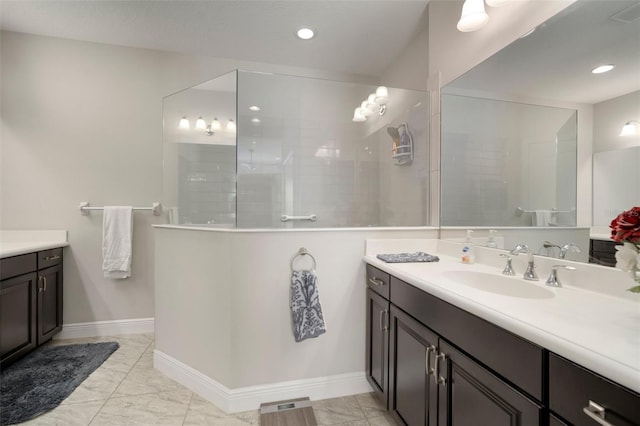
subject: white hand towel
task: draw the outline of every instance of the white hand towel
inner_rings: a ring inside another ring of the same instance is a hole
[[[103,218],[103,243],[102,247],[103,257],[103,270],[105,278],[123,279],[131,276],[132,244],[132,225],[133,221],[132,214],[133,210],[131,206],[105,206]]]
[[[549,224],[551,220],[551,214],[552,212],[548,210],[535,210],[533,217],[533,226],[549,226]]]

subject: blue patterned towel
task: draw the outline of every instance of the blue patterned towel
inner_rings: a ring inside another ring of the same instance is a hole
[[[317,286],[317,277],[314,271],[294,271],[292,275],[291,294],[290,306],[291,306],[293,325],[293,331],[296,343],[308,338],[316,337],[326,332]]]
[[[438,262],[440,257],[423,252],[417,252],[415,253],[407,253],[385,254],[378,254],[377,258],[385,262],[390,263],[399,263],[422,262]]]

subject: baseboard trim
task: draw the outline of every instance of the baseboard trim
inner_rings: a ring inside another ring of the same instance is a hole
[[[54,339],[66,339],[90,337],[118,335],[125,334],[154,333],[154,318],[139,318],[135,319],[104,321],[90,322],[82,323],[64,324],[61,332],[54,337]]]
[[[154,350],[154,367],[164,374],[183,385],[228,413],[233,413],[258,409],[262,403],[304,397],[308,397],[312,400],[332,398],[371,392],[372,388],[367,381],[364,372],[350,373],[262,385],[230,389],[213,379],[201,373],[193,368],[158,350]]]

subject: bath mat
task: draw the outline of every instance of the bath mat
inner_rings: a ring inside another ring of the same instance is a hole
[[[105,343],[79,344],[56,346],[46,346],[37,349],[0,372],[0,425],[9,425],[26,421],[56,407],[119,347],[118,343],[112,342]]]

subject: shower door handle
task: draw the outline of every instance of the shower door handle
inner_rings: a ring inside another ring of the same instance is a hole
[[[304,216],[298,216],[286,215],[282,214],[280,219],[282,222],[293,221],[304,221],[304,220],[316,222],[317,220],[317,216],[316,214],[312,214]]]

